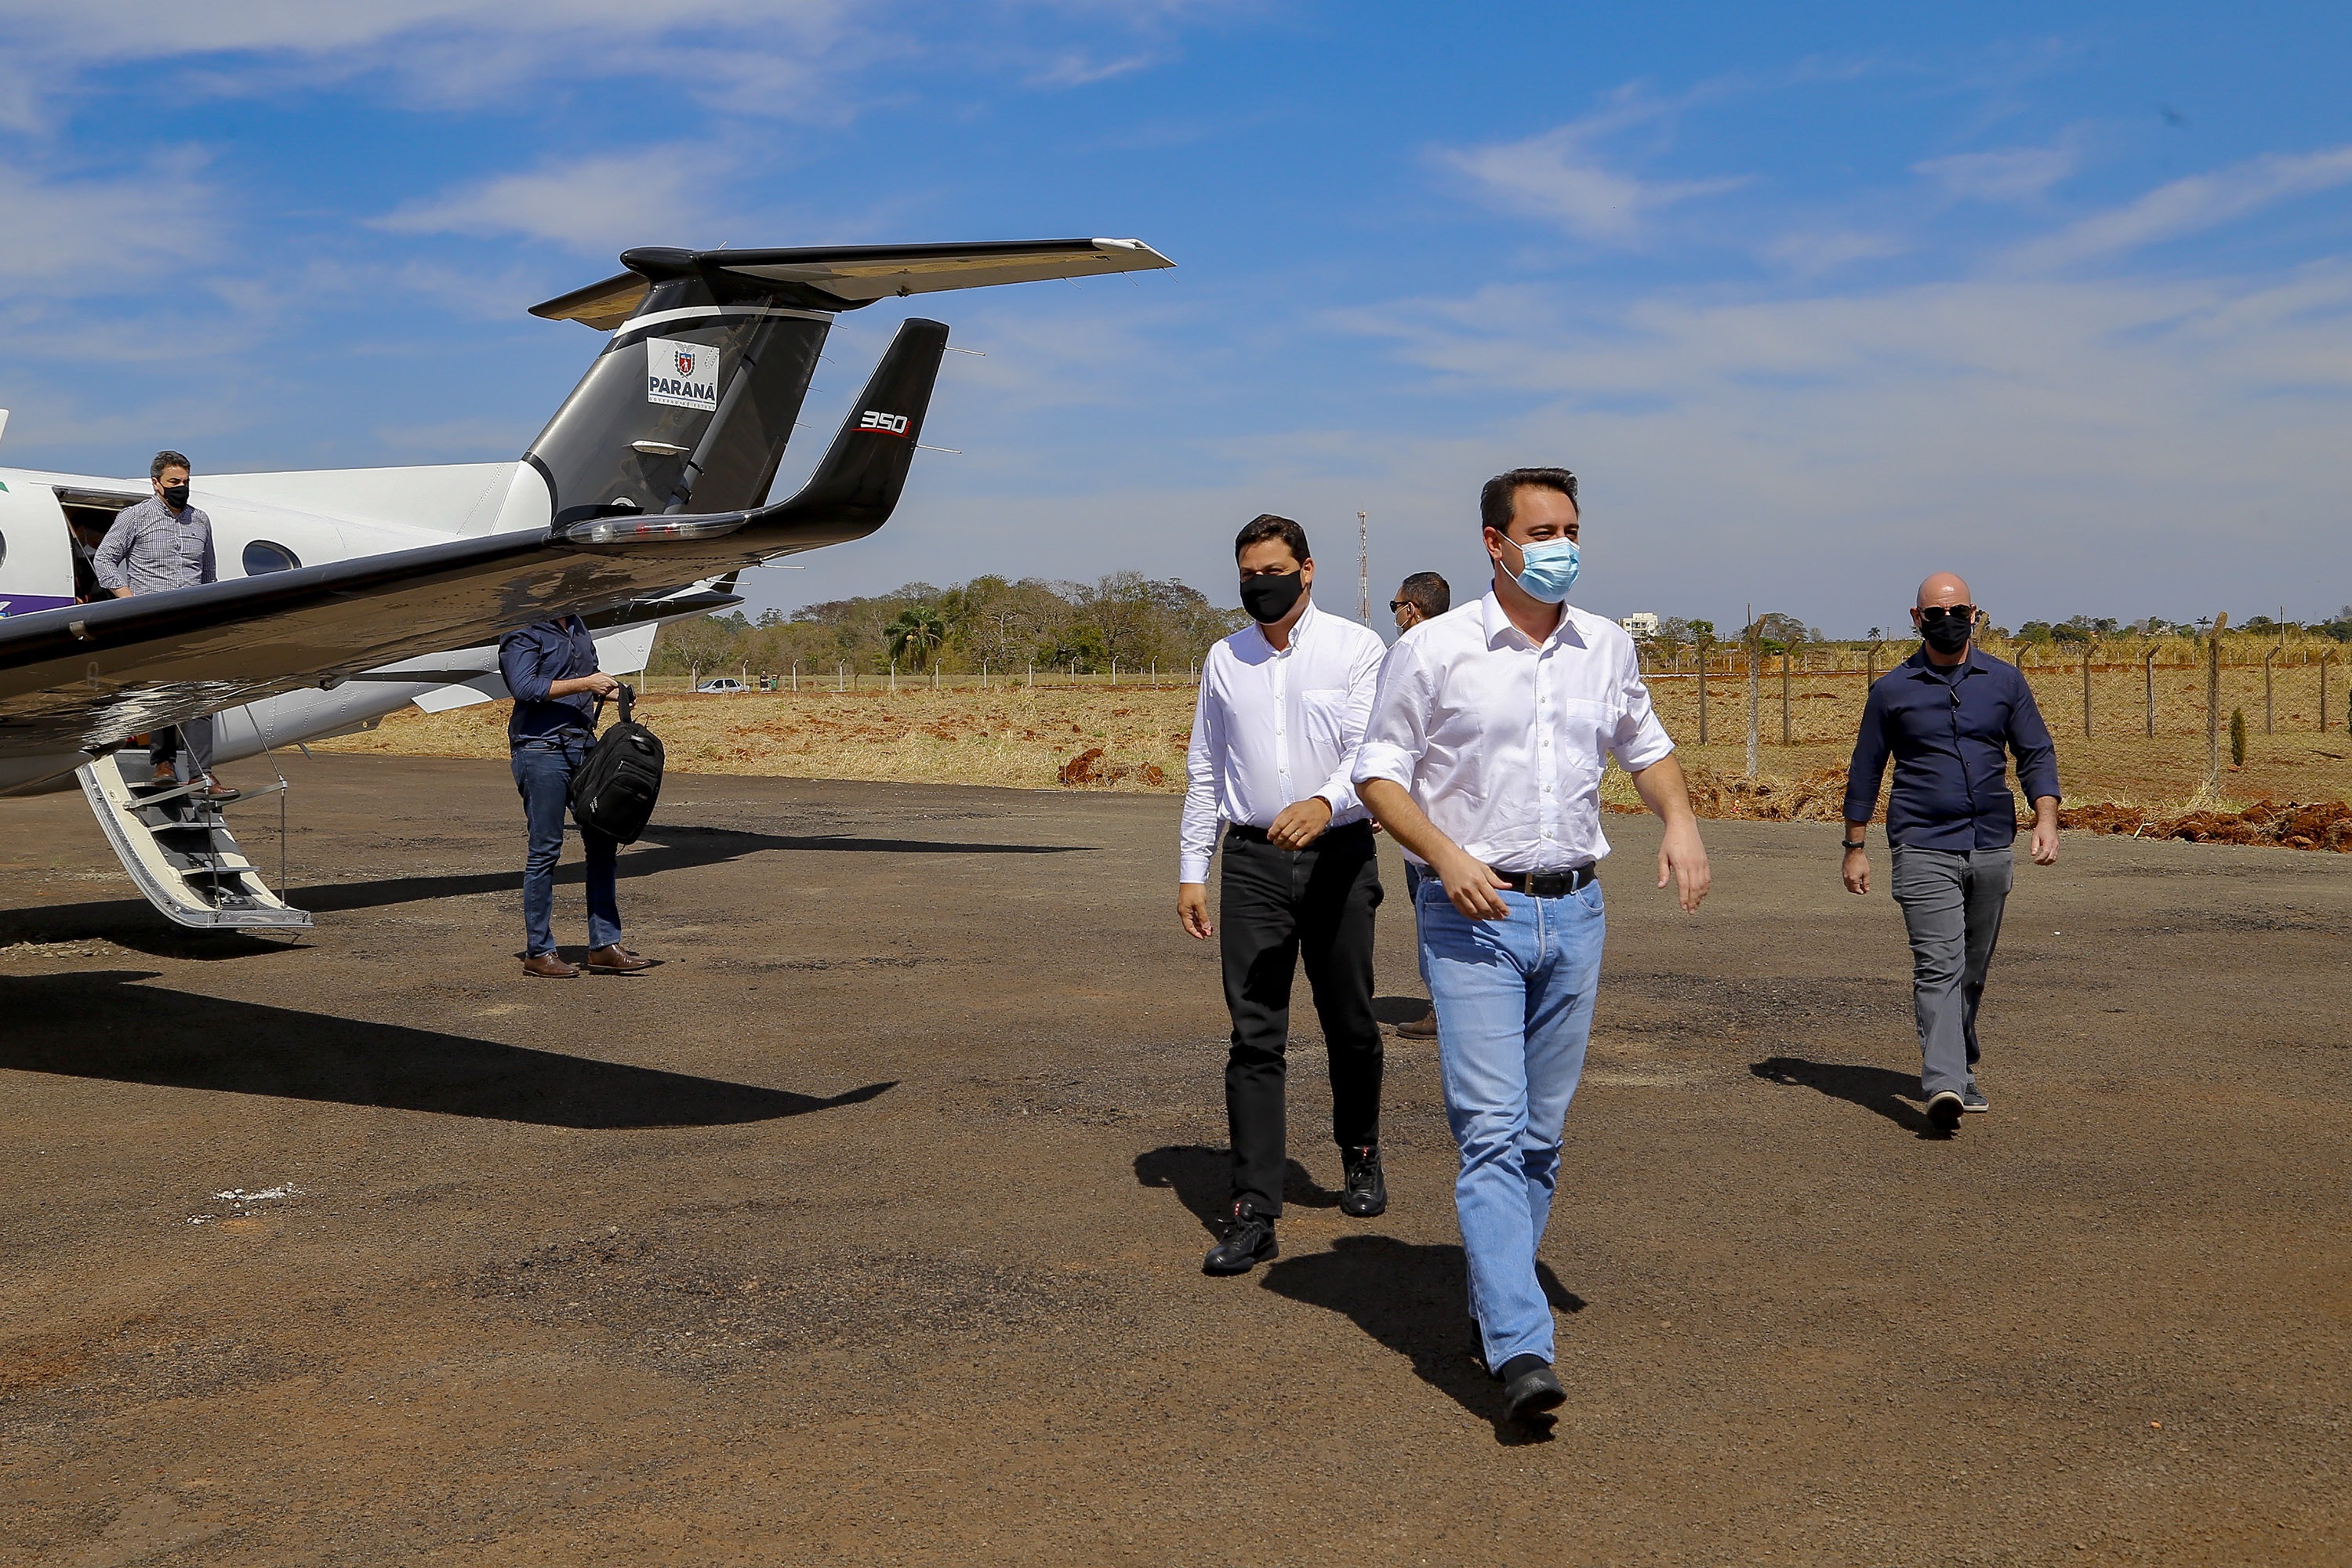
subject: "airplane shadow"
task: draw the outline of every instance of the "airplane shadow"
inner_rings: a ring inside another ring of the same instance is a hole
[[[10,1023],[0,1041],[0,1069],[383,1108],[587,1130],[723,1126],[776,1120],[873,1100],[897,1085],[890,1080],[820,1097],[435,1032],[203,996],[135,984],[154,977],[151,972],[110,971],[0,978],[0,1012]]]
[[[978,843],[820,836],[782,836],[722,828],[656,825],[618,857],[617,873],[624,879],[730,862],[751,854],[772,851],[839,852],[914,855],[1053,855],[1087,852],[1093,846]],[[159,957],[218,959],[285,949],[284,941],[192,931],[170,925],[142,899],[123,899],[0,911],[0,944],[17,942],[50,942],[100,938]],[[292,886],[287,902],[315,914],[330,914],[437,899],[503,892],[520,894],[522,838],[518,820],[509,867],[483,872]],[[585,878],[575,844],[555,876],[558,884],[577,885]]]
[[[1261,1286],[1278,1296],[1344,1315],[1381,1345],[1410,1362],[1415,1375],[1493,1427],[1496,1442],[1510,1446],[1549,1440],[1550,1423],[1523,1427],[1507,1417],[1500,1387],[1480,1361],[1466,1306],[1466,1265],[1461,1246],[1413,1244],[1374,1234],[1340,1237],[1328,1251],[1279,1258],[1266,1267]],[[1549,1267],[1538,1263],[1538,1275],[1546,1297],[1557,1312],[1578,1313],[1587,1303],[1563,1287]]]
[[[1815,1062],[1805,1058],[1778,1056],[1750,1065],[1750,1073],[1765,1081],[1809,1088],[1864,1108],[1925,1139],[1945,1137],[1914,1102],[1920,1095],[1918,1076],[1874,1067]]]

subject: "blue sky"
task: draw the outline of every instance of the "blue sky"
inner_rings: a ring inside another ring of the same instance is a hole
[[[2352,21],[2310,6],[1813,6],[1467,7],[1229,0],[929,4],[639,0],[182,4],[0,0],[0,405],[13,410],[0,462],[122,474],[169,443],[215,472],[514,457],[584,368],[597,340],[524,315],[528,304],[609,273],[622,247],[1134,235],[1175,258],[1175,272],[921,300],[986,359],[950,357],[928,435],[965,456],[925,455],[900,515],[874,539],[746,580],[764,605],[999,572],[1086,578],[1123,567],[1181,576],[1231,603],[1230,534],[1259,510],[1301,518],[1324,553],[1326,605],[1352,606],[1354,513],[1371,514],[1376,601],[1412,569],[1476,581],[1475,487],[1514,462],[1567,462],[1584,477],[1588,537],[1580,604],[1737,620],[1749,602],[1849,634],[1894,622],[1926,570],[1961,569],[1997,617],[2334,612],[2352,590],[2352,109],[2342,90]],[[884,305],[842,319],[809,417],[829,425],[903,312]],[[823,446],[805,432],[785,486]]]

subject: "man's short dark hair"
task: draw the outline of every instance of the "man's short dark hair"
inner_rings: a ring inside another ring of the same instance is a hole
[[[1552,467],[1530,467],[1511,469],[1486,481],[1480,493],[1480,511],[1483,527],[1505,533],[1515,513],[1517,493],[1521,488],[1530,486],[1552,489],[1566,496],[1580,512],[1576,475],[1567,468]]]
[[[175,467],[192,471],[192,466],[185,455],[169,449],[157,452],[151,464],[151,479],[160,479],[168,468]]]
[[[1237,535],[1234,547],[1236,559],[1251,546],[1273,539],[1280,539],[1297,560],[1303,564],[1311,559],[1307,535],[1301,525],[1291,520],[1273,514],[1261,514],[1244,526]]]
[[[1423,572],[1406,577],[1400,589],[1398,598],[1413,604],[1426,618],[1433,618],[1448,612],[1451,603],[1450,585],[1443,576],[1433,572]]]

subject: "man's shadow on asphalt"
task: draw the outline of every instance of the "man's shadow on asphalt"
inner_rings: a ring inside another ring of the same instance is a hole
[[[1377,1234],[1342,1236],[1328,1251],[1282,1258],[1265,1268],[1260,1287],[1277,1295],[1348,1317],[1380,1344],[1408,1360],[1417,1376],[1492,1426],[1497,1441],[1509,1446],[1549,1440],[1551,1422],[1526,1428],[1507,1419],[1500,1389],[1480,1360],[1467,1310],[1466,1263],[1460,1245],[1416,1245]],[[1200,1146],[1173,1146],[1151,1150],[1134,1162],[1138,1179],[1146,1186],[1168,1188],[1213,1233],[1224,1211],[1229,1168],[1226,1151]],[[1556,1312],[1573,1313],[1583,1310],[1586,1301],[1566,1289],[1548,1265],[1538,1264],[1538,1283]],[[1286,1192],[1286,1205],[1298,1201]]]
[[[1815,1062],[1805,1058],[1778,1056],[1750,1065],[1751,1074],[1768,1082],[1808,1088],[1869,1110],[1923,1139],[1939,1139],[1950,1136],[1936,1127],[1914,1101],[1919,1097],[1918,1076],[1874,1067]]]

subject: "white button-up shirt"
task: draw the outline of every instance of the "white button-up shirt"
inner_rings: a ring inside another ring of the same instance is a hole
[[[1511,624],[1492,591],[1480,600],[1416,626],[1402,638],[1386,658],[1372,716],[1353,767],[1357,783],[1385,778],[1404,786],[1439,830],[1476,858],[1504,872],[1556,872],[1595,861],[1610,853],[1600,822],[1599,788],[1611,752],[1629,773],[1650,767],[1675,748],[1654,715],[1631,637],[1614,622],[1566,606],[1553,634],[1538,644]]]
[[[1368,627],[1318,612],[1311,604],[1290,631],[1287,648],[1276,650],[1255,623],[1214,645],[1203,663],[1188,756],[1188,783],[1180,837],[1180,881],[1205,882],[1221,821],[1268,829],[1286,805],[1317,796],[1331,804],[1333,827],[1365,820],[1350,771],[1376,693],[1384,645]]]

